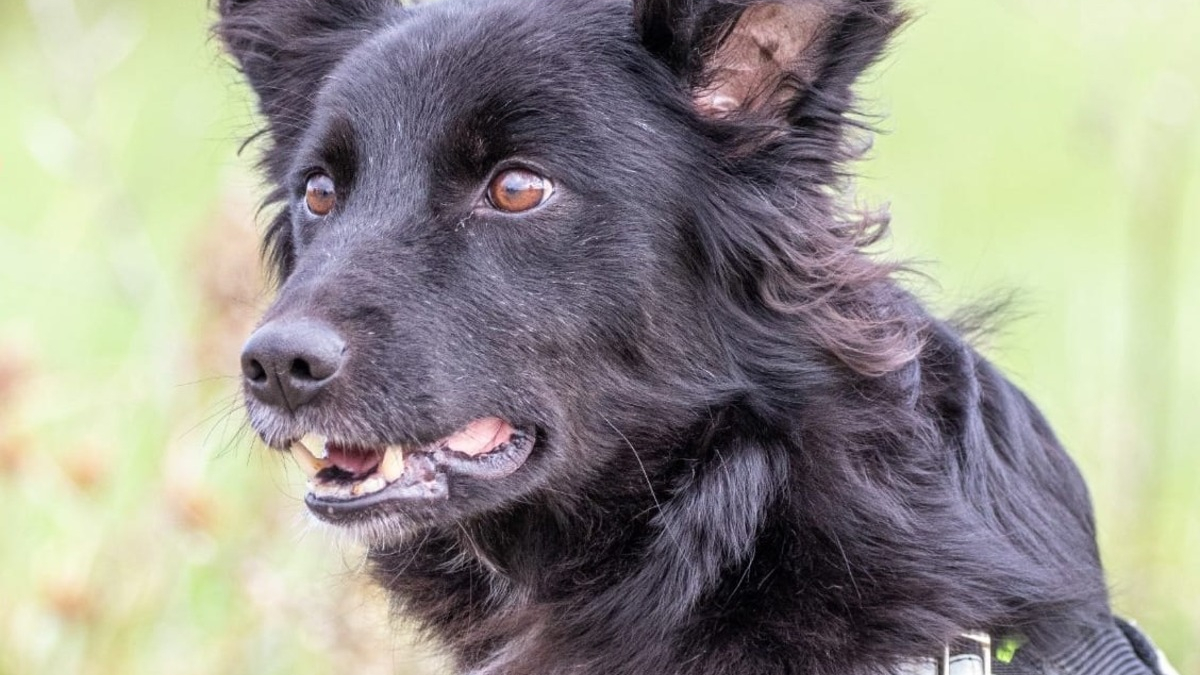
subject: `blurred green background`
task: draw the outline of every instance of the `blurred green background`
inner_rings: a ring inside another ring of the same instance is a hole
[[[436,662],[387,625],[384,602],[355,575],[361,552],[306,524],[296,470],[258,448],[237,405],[237,351],[269,293],[257,272],[255,207],[262,190],[238,144],[256,127],[247,93],[207,35],[209,11],[203,2],[135,0],[2,0],[0,24],[0,511],[8,521],[0,532],[0,674],[436,673]],[[895,228],[888,255],[916,259],[935,282],[915,281],[921,293],[943,311],[994,293],[1016,292],[1018,316],[984,346],[1046,411],[1092,484],[1116,606],[1148,628],[1184,674],[1200,673],[1200,406],[1200,219],[1200,4],[1193,0],[922,0],[920,16],[862,88],[887,131],[862,167],[861,202],[891,202]]]

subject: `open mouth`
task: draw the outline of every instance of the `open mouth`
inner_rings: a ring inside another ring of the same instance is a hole
[[[310,434],[291,445],[291,455],[309,478],[307,504],[319,516],[332,520],[361,515],[363,511],[388,502],[443,499],[448,497],[450,475],[484,480],[504,478],[522,466],[532,451],[535,435],[532,429],[520,429],[497,417],[476,419],[449,436],[424,445],[362,446]]]

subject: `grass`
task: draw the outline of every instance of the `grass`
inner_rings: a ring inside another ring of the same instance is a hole
[[[247,94],[207,37],[205,4],[154,3],[149,0],[21,0],[0,5],[0,431],[0,511],[8,515],[0,557],[0,675],[24,673],[430,673],[437,665],[387,626],[383,602],[353,574],[360,554],[305,527],[296,473],[255,446],[236,404],[236,352],[268,295],[256,269],[254,207],[261,190],[236,145],[254,126]],[[1184,673],[1200,671],[1200,610],[1187,590],[1200,588],[1200,456],[1195,451],[1200,432],[1200,357],[1190,347],[1200,335],[1200,173],[1200,7],[1190,0],[928,1],[889,59],[863,87],[890,129],[863,167],[862,200],[892,203],[895,256],[938,261],[921,267],[941,283],[920,290],[943,310],[996,291],[1017,288],[1021,315],[987,349],[1042,406],[1093,485],[1103,548],[1119,610],[1143,622]]]

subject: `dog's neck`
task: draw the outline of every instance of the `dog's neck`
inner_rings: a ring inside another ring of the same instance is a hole
[[[743,412],[720,417],[725,431],[708,434],[709,447],[693,449],[696,460],[649,478],[653,492],[621,494],[572,513],[555,512],[532,503],[474,524],[429,535],[402,550],[374,553],[379,579],[407,609],[443,639],[466,670],[483,674],[722,672],[724,661],[762,662],[760,672],[774,672],[783,661],[800,673],[880,672],[902,659],[931,653],[965,630],[1018,631],[1046,644],[1104,613],[1103,587],[1071,560],[1095,555],[1085,522],[1071,541],[1046,541],[1022,517],[1082,518],[1079,512],[1044,495],[1056,492],[1038,475],[1061,475],[1038,467],[1066,461],[1042,421],[1014,388],[948,330],[933,330],[917,370],[857,391],[854,401],[812,395],[804,405],[826,407],[817,415],[799,409],[791,423],[770,426],[795,430],[789,437],[762,437]],[[749,648],[753,645],[799,645],[786,654]],[[1012,446],[963,438],[980,435],[1021,441]],[[593,663],[599,653],[624,665]],[[871,420],[891,420],[884,429]]]

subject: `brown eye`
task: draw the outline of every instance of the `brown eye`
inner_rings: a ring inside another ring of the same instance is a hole
[[[314,174],[307,179],[305,200],[308,211],[317,216],[324,216],[332,211],[336,203],[336,192],[333,180],[327,174]]]
[[[550,180],[534,172],[523,169],[510,169],[502,172],[493,178],[488,188],[488,199],[491,205],[498,210],[510,213],[518,213],[528,211],[544,203],[553,192],[553,185]]]

